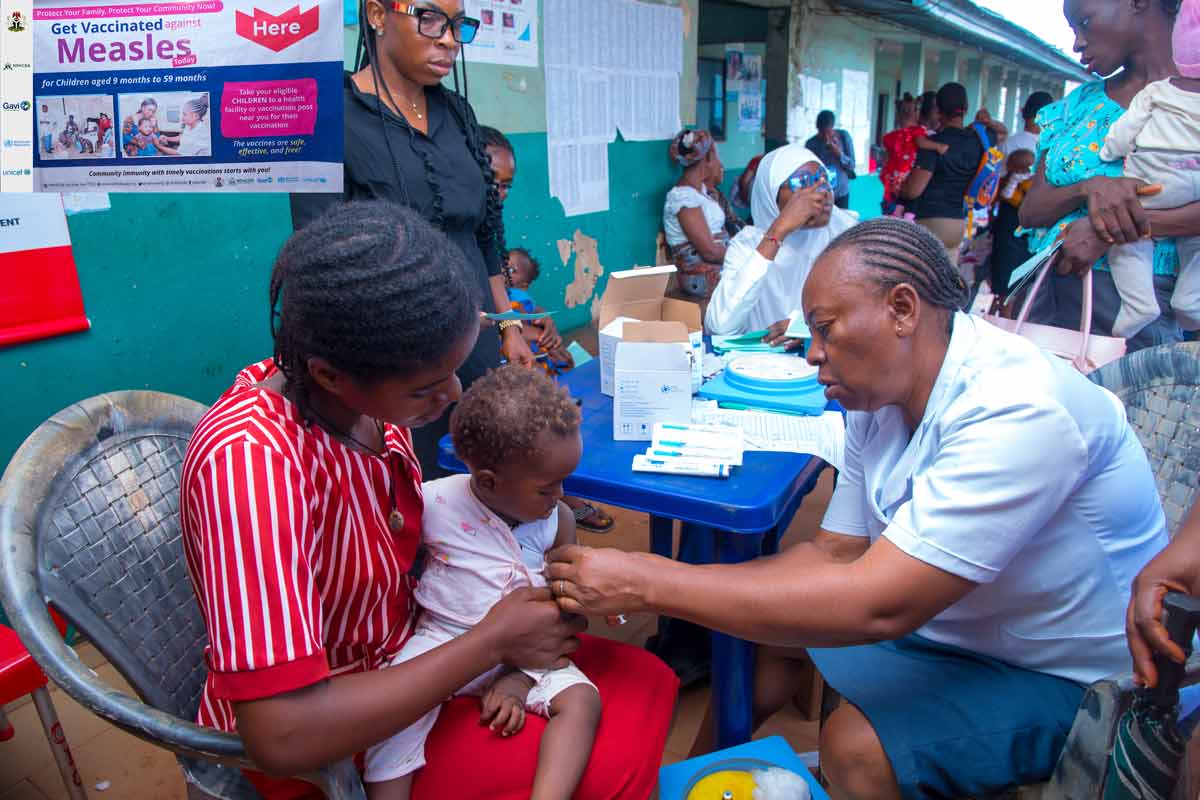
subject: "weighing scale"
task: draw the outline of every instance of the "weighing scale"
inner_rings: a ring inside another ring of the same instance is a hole
[[[804,415],[821,415],[827,406],[823,386],[817,381],[817,368],[795,355],[755,352],[731,360],[725,370],[702,386],[698,396],[706,399],[765,410]]]

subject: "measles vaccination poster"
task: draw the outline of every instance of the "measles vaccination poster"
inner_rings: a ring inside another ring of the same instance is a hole
[[[97,0],[36,0],[34,6],[34,184],[39,192],[199,192],[210,191],[341,192],[343,171],[343,49],[342,4],[334,0],[195,0],[191,2],[102,3]]]

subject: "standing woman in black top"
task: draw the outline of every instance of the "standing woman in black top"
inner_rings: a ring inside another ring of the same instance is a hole
[[[485,309],[509,310],[502,270],[506,251],[500,201],[476,117],[464,96],[443,86],[440,81],[453,73],[458,84],[457,59],[462,45],[473,39],[480,22],[464,15],[462,0],[417,0],[413,2],[362,0],[360,7],[360,41],[355,73],[346,73],[344,89],[345,117],[345,200],[379,198],[410,206],[438,228],[463,251],[474,275]],[[535,362],[518,323],[501,323],[502,327],[484,326],[472,353],[457,373],[464,388],[499,363],[501,357],[530,366]],[[448,413],[439,420],[413,430],[414,445],[426,479],[446,474],[437,465],[437,441],[448,431]],[[298,229],[340,199],[334,195],[292,195],[293,224]]]
[[[952,264],[958,265],[960,248],[966,233],[967,209],[964,200],[967,188],[977,174],[984,151],[983,141],[975,130],[964,125],[969,103],[963,84],[952,82],[941,86],[936,95],[936,105],[940,116],[941,130],[929,138],[934,142],[946,146],[946,152],[940,153],[934,150],[919,149],[915,165],[900,190],[900,196],[908,201],[907,206],[915,215],[917,223],[927,228],[941,241]],[[983,112],[976,118],[986,126],[995,142],[1007,135],[1006,128]]]

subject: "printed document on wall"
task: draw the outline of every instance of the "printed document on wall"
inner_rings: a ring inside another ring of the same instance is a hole
[[[679,8],[630,0],[544,0],[544,44],[547,132],[551,195],[559,197],[568,215],[604,211],[609,209],[607,145],[615,140],[618,130],[627,141],[663,140],[672,137],[680,127],[679,79],[682,68],[682,15]]]
[[[131,4],[117,0],[34,0],[34,183],[39,191],[76,192],[166,191],[177,192],[245,191],[342,192],[343,173],[343,5],[337,0],[212,0]]]
[[[538,48],[538,0],[465,0],[464,5],[465,14],[480,20],[480,27],[476,37],[465,50],[465,56],[469,62],[534,67],[539,65]]]
[[[842,100],[841,127],[848,131],[853,141],[857,158],[861,165],[869,155],[870,133],[870,74],[860,70],[842,70]]]

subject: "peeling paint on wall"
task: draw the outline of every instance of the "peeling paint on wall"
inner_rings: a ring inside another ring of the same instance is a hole
[[[567,308],[574,308],[592,300],[596,285],[604,270],[599,260],[598,251],[598,244],[595,239],[587,236],[577,229],[574,234],[572,241],[558,240],[557,244],[564,267],[568,263],[571,251],[575,253],[575,280],[567,286],[564,300]]]

